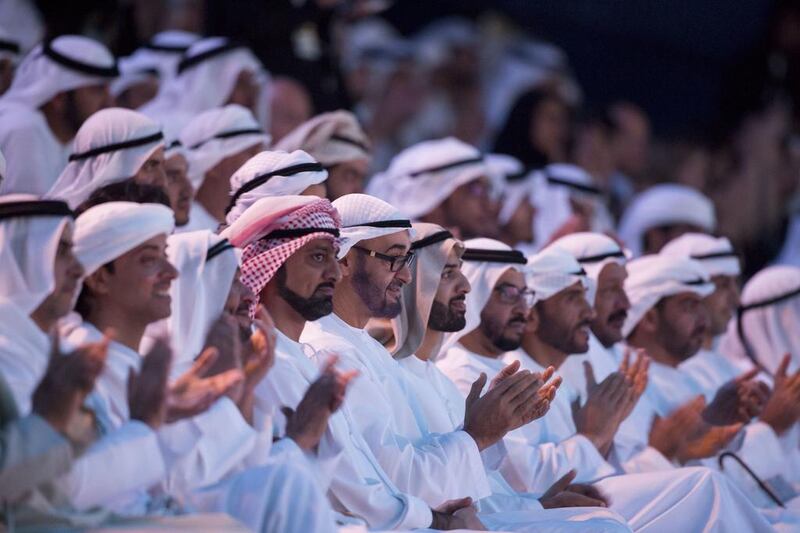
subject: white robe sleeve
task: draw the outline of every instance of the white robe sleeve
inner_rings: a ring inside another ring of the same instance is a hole
[[[82,511],[98,506],[106,506],[134,492],[149,488],[161,481],[165,474],[165,467],[157,436],[147,425],[137,421],[131,421],[104,436],[87,449],[85,453],[75,461],[69,473],[55,482],[60,492],[68,496],[73,506]]]
[[[385,473],[376,470],[374,479],[366,479],[354,462],[360,458],[350,456],[347,452],[362,453],[365,460],[377,462],[364,442],[360,441],[363,447],[362,451],[352,449],[355,444],[345,443],[345,452],[332,475],[329,494],[336,510],[362,518],[373,529],[383,530],[400,529],[416,529],[430,526],[432,519],[431,510],[422,500],[402,493],[385,477]],[[257,389],[257,406],[259,410],[268,409],[272,406],[287,406],[295,408],[301,399],[308,384],[290,363],[278,357],[273,368]],[[334,440],[332,426],[337,420],[331,420],[325,438],[320,446],[324,447]],[[350,434],[345,423],[341,425],[344,431],[334,436],[340,438],[358,440],[358,436]],[[280,440],[276,445],[278,454],[287,445]],[[345,422],[339,413],[339,421]]]
[[[218,400],[208,411],[192,418],[191,422],[201,436],[196,446],[186,455],[178,460],[170,470],[167,480],[167,489],[172,494],[184,494],[189,490],[217,483],[244,462],[256,442],[257,433],[244,419],[236,405],[227,396]],[[163,431],[186,431],[182,428],[166,426]]]
[[[339,356],[339,367],[363,371],[361,375],[350,384],[343,412],[348,419],[350,426],[358,429],[385,471],[400,490],[418,497],[434,508],[451,499],[470,497],[477,501],[489,495],[491,491],[479,449],[473,438],[464,431],[456,431],[448,433],[409,436],[395,431],[393,407],[375,399],[386,398],[388,384],[381,384],[367,377],[353,352],[336,347],[335,353]],[[317,362],[328,359],[325,351],[317,353]],[[392,402],[409,402],[404,396],[398,395]]]

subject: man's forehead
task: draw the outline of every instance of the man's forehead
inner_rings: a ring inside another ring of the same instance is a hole
[[[320,238],[313,239],[308,242],[299,249],[303,251],[320,250],[335,250],[338,248],[332,239],[324,238],[320,237]]]
[[[618,281],[624,281],[628,276],[627,268],[626,265],[611,261],[602,268],[598,277],[598,283],[602,283],[606,282],[610,283]]]
[[[164,234],[160,234],[149,239],[140,244],[136,247],[132,249],[124,255],[134,255],[141,252],[151,250],[158,250],[160,251],[166,249],[167,245],[167,236]]]
[[[516,286],[520,288],[526,286],[526,282],[524,274],[513,268],[508,268],[498,279],[495,286],[508,285],[512,285]]]
[[[380,252],[385,252],[391,249],[399,251],[407,251],[410,249],[411,241],[408,230],[404,230],[391,234],[360,241],[357,245],[368,249]]]

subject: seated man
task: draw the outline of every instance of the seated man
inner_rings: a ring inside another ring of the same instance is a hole
[[[537,483],[546,483],[576,468],[578,480],[591,482],[611,499],[610,507],[628,520],[633,529],[678,527],[688,531],[700,531],[710,526],[726,530],[738,530],[744,522],[754,530],[769,530],[769,525],[735,488],[709,470],[703,469],[614,476],[615,468],[604,460],[619,424],[633,406],[635,392],[622,373],[614,373],[600,384],[590,388],[590,395],[583,407],[572,406],[574,395],[568,388],[559,391],[550,410],[542,419],[512,432],[506,439],[513,470],[505,470],[508,481],[536,490]],[[463,395],[471,379],[483,371],[492,376],[501,372],[505,363],[516,361],[533,371],[543,371],[547,365],[559,367],[570,354],[588,349],[588,324],[593,312],[586,298],[587,280],[576,261],[564,252],[554,250],[541,253],[530,260],[531,285],[538,301],[531,311],[525,297],[529,294],[525,274],[516,269],[525,269],[525,258],[501,243],[487,238],[466,242],[464,271],[473,288],[474,300],[468,304],[465,333],[454,333],[444,342],[451,346],[437,365],[457,383]],[[701,494],[722,496],[716,502],[731,509],[710,517],[704,508]],[[666,496],[694,494],[697,500],[682,498],[678,501]],[[728,513],[742,513],[734,521]]]
[[[231,179],[234,172],[248,160],[266,148],[270,140],[269,136],[264,132],[251,111],[239,105],[230,104],[223,107],[215,108],[196,115],[180,132],[180,142],[188,154],[189,165],[188,174],[195,192],[195,200],[192,205],[189,224],[183,227],[181,231],[191,231],[202,229],[216,231],[219,224],[225,220],[226,208],[229,202],[232,183]]]
[[[106,185],[131,179],[141,184],[153,185],[165,188],[166,180],[164,169],[164,143],[161,128],[158,124],[140,113],[122,108],[109,108],[96,113],[78,130],[69,162],[47,194],[48,198],[63,199],[74,209],[89,197],[92,192]]]
[[[355,194],[341,197],[333,203],[342,216],[341,279],[333,288],[333,313],[306,325],[300,340],[314,347],[318,364],[329,354],[337,354],[344,367],[360,371],[346,406],[354,429],[362,435],[373,455],[399,489],[421,498],[433,509],[449,499],[469,497],[476,502],[492,493],[483,457],[495,458],[496,449],[491,448],[509,431],[540,415],[539,403],[526,401],[535,397],[541,386],[539,375],[509,370],[507,379],[479,398],[486,377],[477,380],[465,407],[463,423],[453,430],[438,435],[427,430],[420,399],[411,393],[410,377],[383,346],[362,329],[371,318],[392,318],[401,312],[401,289],[410,279],[409,262],[414,255],[410,252],[411,224],[397,209],[379,199],[365,195]],[[479,513],[480,520],[492,529],[534,530],[538,528],[585,527],[586,514],[581,511],[577,523],[569,525],[569,511],[541,511],[535,499],[528,499],[524,513],[519,507],[521,497],[514,503],[506,503],[501,512],[491,508]],[[624,528],[613,514],[603,513],[597,526],[609,529]]]
[[[758,369],[745,372],[716,389],[705,389],[689,376],[679,370],[679,365],[694,355],[702,346],[709,319],[702,300],[716,289],[707,272],[698,261],[676,256],[656,255],[633,260],[628,266],[629,277],[624,284],[632,306],[623,330],[629,345],[646,349],[651,358],[650,378],[646,393],[653,405],[651,417],[675,414],[677,427],[693,429],[679,433],[660,422],[654,425],[653,432],[672,434],[672,439],[661,439],[662,453],[683,463],[693,460],[703,460],[703,464],[718,468],[717,454],[724,451],[736,452],[762,480],[785,475],[792,480],[797,475],[783,463],[784,454],[775,431],[763,418],[762,411],[769,397],[769,387],[755,379]],[[777,505],[772,499],[744,469],[730,467],[725,469],[754,502],[763,508]]]
[[[66,164],[71,142],[84,122],[97,111],[111,104],[107,85],[118,73],[114,56],[104,45],[89,38],[75,35],[64,35],[38,45],[28,53],[17,68],[11,87],[0,98],[0,148],[9,159],[9,166],[0,193],[27,193],[42,195],[49,190]],[[34,147],[37,157],[26,157]]]
[[[498,235],[497,206],[493,197],[494,187],[492,171],[477,149],[454,138],[447,138],[418,143],[404,150],[394,157],[386,171],[373,177],[367,191],[395,206],[413,220],[434,223],[451,230],[461,238],[488,236],[494,237]]]
[[[297,442],[313,450],[319,425],[325,426],[330,412],[336,408],[332,398],[344,395],[344,385],[338,383],[333,373],[325,374],[313,391],[310,410],[301,413],[306,424],[272,447],[269,457],[257,455],[247,462],[257,443],[264,441],[242,417],[243,409],[229,399],[220,397],[241,381],[241,370],[234,368],[212,376],[207,374],[221,350],[221,346],[203,351],[189,370],[168,386],[169,409],[161,413],[161,423],[168,423],[159,433],[167,462],[168,488],[178,488],[177,495],[201,510],[229,512],[255,530],[283,529],[297,531],[331,528],[333,523],[329,509],[318,499],[319,489],[309,477],[310,473]],[[172,229],[172,213],[162,205],[112,202],[90,208],[79,217],[77,231],[78,252],[89,273],[77,305],[85,321],[69,333],[72,340],[96,337],[99,327],[114,327],[120,340],[110,343],[109,369],[101,379],[98,388],[108,410],[108,424],[119,424],[135,414],[124,405],[126,375],[140,366],[143,374],[152,366],[168,368],[170,351],[159,341],[143,360],[137,351],[146,327],[155,321],[169,316],[171,304],[169,289],[176,272],[165,256],[166,234]],[[309,507],[309,512],[290,516],[281,510],[285,503],[281,494],[293,494]],[[129,505],[123,508],[134,515],[137,509]],[[246,492],[249,498],[231,497]],[[238,332],[230,329],[235,339]],[[290,461],[300,461],[293,467]]]
[[[332,201],[344,195],[363,192],[371,161],[369,141],[354,114],[344,110],[321,114],[303,123],[284,137],[274,146],[275,150],[290,152],[302,150],[321,163],[329,173],[326,184],[327,198]]]
[[[225,212],[226,223],[231,224],[258,199],[269,196],[310,195],[325,197],[326,185],[329,175],[321,163],[302,150],[297,150],[290,153],[275,151],[266,151],[259,153],[248,160],[231,176],[228,203]]]

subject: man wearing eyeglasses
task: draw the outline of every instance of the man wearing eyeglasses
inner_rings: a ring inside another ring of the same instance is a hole
[[[638,392],[621,371],[599,384],[590,379],[588,400],[580,408],[575,393],[563,384],[547,412],[542,418],[509,433],[504,440],[509,459],[499,467],[505,478],[514,489],[542,493],[555,481],[567,484],[574,480],[583,483],[573,488],[622,516],[633,530],[662,531],[768,531],[770,527],[742,493],[733,488],[725,478],[705,468],[670,469],[655,473],[620,475],[616,467],[604,458],[620,420],[627,416]],[[587,350],[589,325],[594,313],[590,305],[592,285],[574,257],[560,249],[549,249],[526,260],[521,254],[496,241],[488,239],[466,241],[463,271],[474,290],[468,296],[465,334],[454,333],[445,342],[448,354],[437,364],[466,395],[469,380],[480,372],[500,376],[505,365],[515,362],[527,370],[538,373],[561,365],[570,354]],[[532,308],[525,300],[526,281],[535,293],[536,300]],[[520,329],[515,322],[519,313],[530,318]],[[714,499],[713,510],[709,506],[709,497]],[[637,369],[630,381],[636,383]],[[506,351],[512,346],[521,350]]]
[[[341,366],[348,370],[359,370],[359,378],[354,381],[344,409],[398,490],[417,496],[434,509],[449,500],[459,500],[450,511],[460,507],[471,510],[471,503],[487,496],[491,491],[480,452],[496,443],[509,431],[533,419],[537,409],[535,402],[529,402],[538,392],[542,381],[528,372],[510,373],[509,377],[483,397],[478,397],[486,378],[477,379],[474,393],[467,402],[462,429],[441,434],[428,433],[417,397],[410,393],[409,377],[386,349],[363,329],[371,318],[393,318],[401,311],[401,288],[412,279],[409,270],[412,224],[391,205],[369,195],[353,194],[341,197],[333,203],[342,218],[340,258],[342,279],[335,285],[332,314],[306,325],[300,340],[314,348],[316,362],[321,365],[332,354],[338,355]]]

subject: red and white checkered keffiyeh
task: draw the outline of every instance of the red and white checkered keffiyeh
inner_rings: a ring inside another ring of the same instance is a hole
[[[328,232],[315,232],[295,238],[258,239],[245,246],[242,254],[241,281],[258,296],[278,270],[290,256],[309,242],[315,239],[330,239],[338,245],[338,238]],[[304,206],[285,216],[285,221],[270,228],[270,231],[305,228],[340,228],[340,218],[338,213],[328,200],[321,200]],[[250,307],[251,317],[255,316],[257,304]]]

